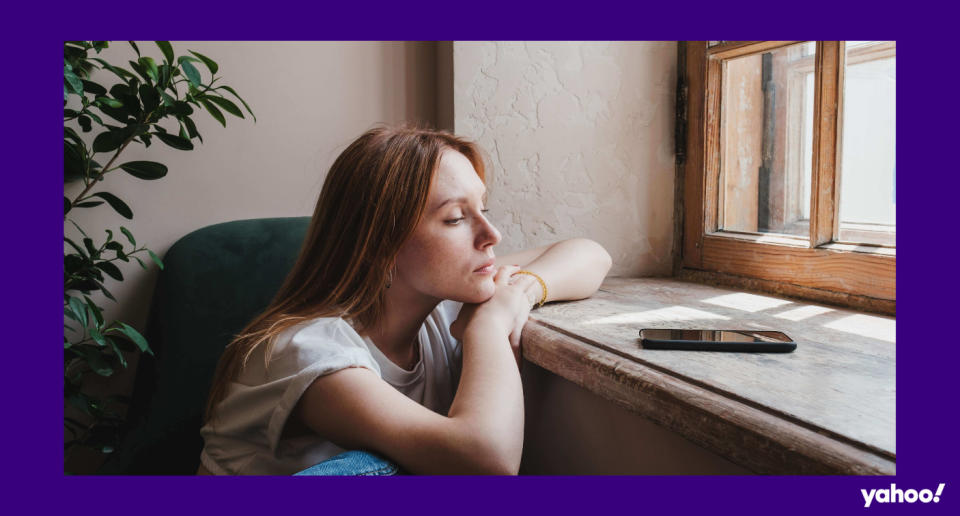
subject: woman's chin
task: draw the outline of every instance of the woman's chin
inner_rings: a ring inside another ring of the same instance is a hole
[[[488,280],[475,285],[469,292],[465,292],[461,299],[456,300],[465,303],[471,303],[475,304],[482,303],[490,299],[494,294],[497,289],[491,277]]]

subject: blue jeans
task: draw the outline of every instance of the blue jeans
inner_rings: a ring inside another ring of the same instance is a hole
[[[295,474],[299,476],[387,476],[403,474],[398,465],[373,453],[359,450],[352,450],[340,454]]]

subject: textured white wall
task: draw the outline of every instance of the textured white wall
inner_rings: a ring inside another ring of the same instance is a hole
[[[670,275],[671,269],[675,175],[673,142],[676,42],[454,42],[454,126],[457,133],[476,139],[488,154],[489,215],[504,237],[498,251],[504,253],[577,236],[590,237],[603,245],[615,260],[610,276]]]

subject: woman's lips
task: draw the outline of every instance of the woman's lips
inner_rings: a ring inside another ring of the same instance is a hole
[[[495,261],[491,259],[491,260],[487,262],[473,272],[477,273],[484,274],[489,274],[493,273],[496,269],[495,265]]]

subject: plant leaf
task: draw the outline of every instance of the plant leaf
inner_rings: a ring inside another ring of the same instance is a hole
[[[116,211],[125,218],[132,219],[133,215],[132,210],[119,198],[107,192],[99,192],[92,194],[92,196],[99,197],[105,200]]]
[[[220,122],[222,126],[226,127],[225,118],[218,108],[211,103],[204,97],[200,97],[198,100],[204,107],[216,120]]]
[[[153,133],[153,134],[166,144],[174,148],[182,150],[191,150],[194,148],[192,143],[188,140],[175,135],[157,132]]]
[[[75,297],[70,296],[68,304],[70,308],[76,316],[78,321],[85,327],[86,327],[88,323],[86,307],[80,299]]]
[[[242,111],[232,102],[225,98],[211,95],[209,95],[203,98],[205,98],[221,107],[225,110],[231,114],[240,118],[244,118]]]
[[[96,248],[94,247],[92,239],[88,237],[84,237],[82,241],[89,254],[91,258],[95,258],[99,254]]]
[[[98,206],[104,203],[101,201],[88,201],[86,202],[81,202],[76,204],[75,207],[82,208],[89,208]]]
[[[171,45],[169,41],[155,41],[155,44],[159,47],[163,54],[166,61],[171,64],[174,62],[174,53]]]
[[[82,148],[84,144],[83,140],[72,128],[64,126],[64,139],[66,140],[68,139],[74,142],[77,146]]]
[[[85,414],[92,415],[92,413],[85,398],[80,394],[73,394],[68,396],[66,400],[70,405],[85,413]]]
[[[105,248],[110,249],[122,254],[123,250],[123,245],[118,241],[113,241],[105,243]]]
[[[70,239],[66,237],[64,237],[64,241],[66,242],[76,250],[78,254],[79,254],[84,257],[86,257],[85,251],[77,244]]]
[[[193,108],[186,102],[184,101],[174,100],[168,111],[170,113],[181,116],[188,116],[193,114]]]
[[[87,237],[87,234],[72,220],[68,219],[81,234],[85,237]]]
[[[146,249],[147,252],[151,258],[158,266],[162,271],[164,267],[164,266],[162,261],[160,259],[152,250],[148,249]]]
[[[152,86],[144,84],[139,87],[139,92],[141,100],[143,104],[143,108],[145,112],[151,112],[159,106],[160,102],[160,98],[156,88]]]
[[[132,246],[136,246],[136,242],[131,232],[126,228],[122,226],[121,225],[120,230],[126,237]]]
[[[144,337],[138,332],[136,330],[125,323],[120,322],[121,328],[118,329],[131,339],[141,351],[153,355],[153,353]]]
[[[189,136],[192,138],[197,137],[202,143],[203,141],[202,136],[198,132],[194,123],[189,117],[184,117],[181,119],[188,131]]]
[[[110,293],[102,283],[98,282],[97,283],[97,287],[103,292],[104,296],[111,300],[115,302],[117,302],[117,301],[114,296]]]
[[[75,94],[79,95],[83,95],[83,85],[80,78],[75,74],[69,70],[65,66],[64,73],[64,78],[66,83]]]
[[[103,358],[102,354],[96,350],[91,350],[86,356],[88,364],[94,372],[101,376],[111,376],[114,372],[112,368]]]
[[[104,125],[104,124],[101,118],[93,112],[87,111],[86,114],[88,116],[94,120],[100,125]]]
[[[171,66],[168,64],[162,64],[158,66],[159,74],[159,83],[158,85],[161,90],[166,88],[169,83]]]
[[[109,276],[118,281],[123,281],[123,277],[120,270],[115,265],[107,261],[95,263],[95,266],[109,275]]]
[[[201,77],[197,69],[190,63],[189,58],[181,56],[179,60],[182,69],[188,80],[194,87],[198,87],[201,83]]]
[[[89,333],[91,337],[99,346],[106,347],[107,343],[103,336],[97,329],[93,328],[89,328]]]
[[[137,178],[145,180],[153,180],[161,178],[166,175],[168,170],[166,166],[159,163],[148,161],[132,161],[120,165],[120,168]]]
[[[154,60],[150,57],[144,56],[138,60],[140,64],[144,67],[144,70],[148,77],[152,79],[154,83],[159,83],[159,71],[157,66]]]
[[[214,89],[224,89],[229,92],[237,98],[244,106],[251,115],[256,123],[256,116],[252,112],[252,111],[245,101],[238,95],[234,89],[229,86],[223,85]]]
[[[108,97],[103,96],[95,98],[95,102],[108,107],[118,109],[123,107],[124,105],[122,101]]]
[[[84,170],[85,168],[81,144],[75,144],[66,138],[64,140],[64,182],[70,182],[75,181],[84,177]]]
[[[69,199],[65,196],[64,199],[64,215],[66,215],[71,209],[71,203]]]
[[[96,319],[99,326],[102,326],[104,322],[101,310],[99,308],[89,297],[85,296],[84,295],[84,299],[87,305],[93,313]]]
[[[140,56],[140,52],[138,47],[135,43],[134,41],[128,41],[128,43],[132,46],[136,53],[138,57]]]
[[[121,364],[123,368],[127,368],[127,363],[122,353],[117,344],[113,339],[107,338],[107,340],[110,344]]]
[[[215,75],[218,70],[218,66],[216,62],[209,58],[197,52],[190,50],[189,52],[199,58],[206,66],[210,71],[211,75]]]
[[[104,96],[107,94],[107,90],[101,85],[97,83],[85,79],[81,79],[84,91],[92,94],[96,96]]]
[[[131,78],[135,78],[135,75],[128,71],[122,68],[115,67],[101,58],[91,58],[91,60],[99,63],[105,68],[113,73],[123,80],[126,81]]]
[[[128,63],[133,70],[138,74],[139,78],[142,78],[144,82],[150,82],[150,77],[143,65],[139,62],[132,61],[128,61]],[[138,78],[134,75],[134,79]]]
[[[116,150],[123,144],[124,138],[123,133],[119,131],[109,130],[99,134],[94,140],[92,148],[93,147],[94,152],[110,152]]]

